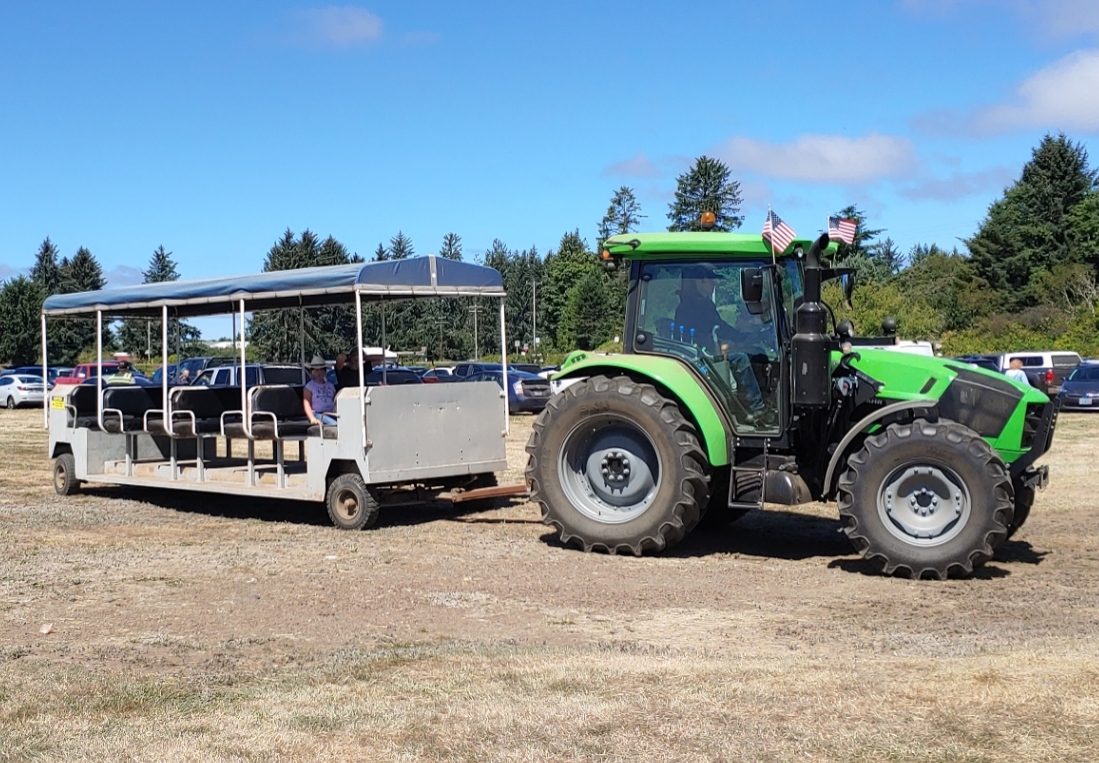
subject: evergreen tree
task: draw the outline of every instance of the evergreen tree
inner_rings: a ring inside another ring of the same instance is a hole
[[[439,252],[439,256],[453,260],[462,260],[462,250],[461,237],[457,234],[452,232],[444,235],[441,247]]]
[[[0,290],[0,360],[15,366],[41,363],[40,336],[40,313],[44,296],[42,289],[32,278],[19,276],[6,282]]]
[[[90,318],[65,318],[57,321],[58,325],[56,342],[51,336],[48,350],[51,361],[71,365],[77,363],[82,352],[94,351],[97,345],[95,320]],[[101,290],[106,284],[101,267],[92,253],[86,247],[80,247],[72,258],[63,258],[61,265],[61,293],[69,293]],[[102,342],[105,350],[113,346],[113,336],[108,326],[104,324]]]
[[[33,282],[38,285],[44,296],[48,296],[56,293],[60,290],[62,276],[58,258],[59,252],[48,236],[42,243],[36,256],[34,265],[31,270],[30,277]]]
[[[602,250],[603,242],[612,236],[636,231],[641,219],[645,217],[641,212],[641,208],[632,189],[626,186],[621,186],[613,195],[606,213],[600,223],[598,229],[597,250]]]
[[[382,243],[379,243],[373,255],[372,262],[380,262],[389,260],[390,256],[389,252]]]
[[[402,260],[414,256],[414,249],[411,240],[403,234],[400,230],[398,234],[390,239],[389,254],[391,259],[398,260]]]
[[[610,338],[607,332],[608,317],[608,305],[606,295],[606,278],[600,270],[593,269],[586,272],[570,291],[561,319],[560,333],[563,338],[564,346],[585,350],[594,349]]]
[[[719,160],[703,156],[697,159],[689,171],[678,177],[674,201],[669,206],[669,231],[701,231],[701,214],[707,211],[715,213],[716,222],[711,231],[729,231],[739,228],[743,222],[743,217],[739,215],[741,200],[739,182],[732,180],[729,168]]]
[[[119,330],[118,343],[121,349],[136,357],[154,358],[159,356],[163,335],[160,319],[144,318],[128,318],[123,320]],[[172,252],[167,252],[161,244],[151,256],[147,269],[142,272],[144,284],[178,281],[180,277],[176,263],[172,258]],[[169,309],[168,332],[168,352],[178,359],[184,357],[187,346],[200,338],[200,333],[197,328],[172,316]]]
[[[555,252],[551,251],[547,256],[544,265],[545,276],[539,291],[540,311],[539,332],[557,349],[574,349],[570,338],[560,333],[560,325],[569,296],[569,291],[590,272],[600,270],[599,265],[577,230],[563,235]]]
[[[1000,294],[1001,305],[1011,312],[1039,302],[1039,295],[1034,288],[1038,272],[1051,270],[1055,265],[1081,261],[1082,253],[1072,247],[1073,209],[1085,200],[1096,187],[1097,171],[1089,168],[1087,151],[1061,134],[1056,137],[1047,134],[1024,167],[1020,179],[1005,191],[1003,197],[992,204],[978,232],[967,243],[976,272]]]
[[[850,245],[839,241],[836,258],[837,262],[846,262],[850,259],[864,256],[868,258],[874,258],[877,246],[874,242],[878,235],[884,232],[884,229],[872,229],[868,227],[866,215],[854,205],[850,205],[835,213],[837,217],[855,221],[857,226],[854,240]],[[888,269],[890,273],[894,272],[893,262],[888,262]],[[892,244],[890,239],[891,251],[893,251]]]

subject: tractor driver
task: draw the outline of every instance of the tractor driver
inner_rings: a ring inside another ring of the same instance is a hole
[[[726,361],[733,380],[749,412],[747,423],[754,423],[762,417],[766,410],[760,388],[746,353],[742,351],[750,341],[748,336],[722,319],[714,302],[716,279],[714,272],[709,268],[702,266],[692,266],[683,269],[679,293],[680,301],[674,317],[676,325],[684,327],[684,332],[694,338],[694,342],[716,358],[717,362]]]

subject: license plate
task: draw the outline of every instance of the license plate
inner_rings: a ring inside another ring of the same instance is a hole
[[[1092,405],[1092,398],[1081,398],[1079,401],[1079,405],[1084,406],[1088,406]]]

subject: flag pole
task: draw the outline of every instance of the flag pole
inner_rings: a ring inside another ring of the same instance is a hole
[[[777,266],[777,261],[774,244],[774,239],[775,229],[772,210],[770,205],[768,205],[768,223],[772,226],[771,237],[769,241],[772,254],[772,262],[773,266]]]

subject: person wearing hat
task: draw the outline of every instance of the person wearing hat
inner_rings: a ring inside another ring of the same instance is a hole
[[[310,424],[336,425],[337,420],[333,413],[335,409],[335,388],[326,378],[326,361],[319,355],[314,355],[313,359],[305,366],[310,372],[311,380],[304,386],[303,397],[303,407]]]
[[[746,345],[746,338],[741,331],[727,323],[720,315],[714,301],[717,278],[712,268],[700,265],[684,268],[681,275],[680,302],[674,317],[678,341],[691,342],[714,356],[719,361],[725,361],[748,410],[747,423],[752,424],[765,417],[766,409],[758,382],[747,355],[742,351]]]
[[[134,374],[131,362],[126,358],[119,358],[116,372],[106,379],[107,385],[134,385]]]

